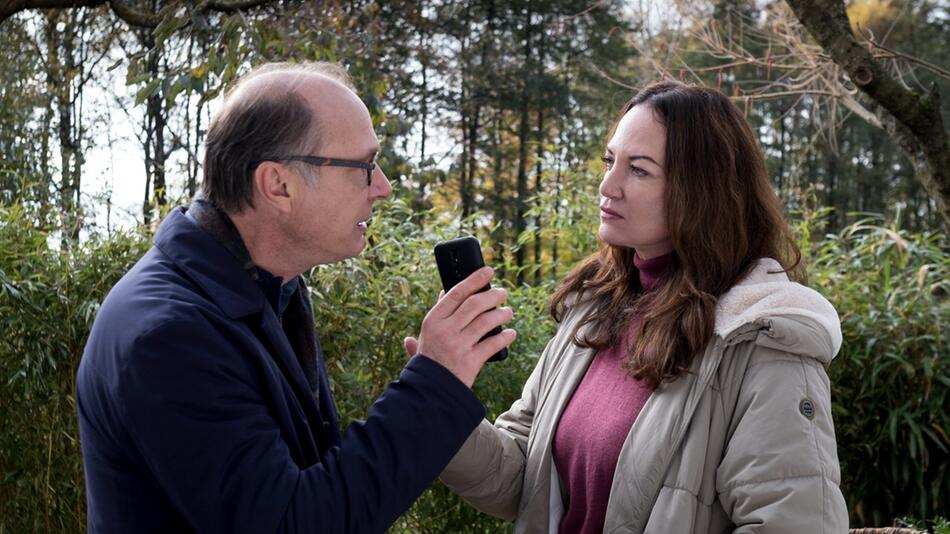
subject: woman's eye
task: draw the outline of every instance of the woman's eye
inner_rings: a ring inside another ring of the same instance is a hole
[[[606,169],[608,170],[612,168],[614,161],[614,159],[607,156],[603,156],[602,155],[601,160]]]
[[[638,176],[639,177],[647,176],[649,173],[643,169],[639,167],[631,165],[631,169],[634,175]]]

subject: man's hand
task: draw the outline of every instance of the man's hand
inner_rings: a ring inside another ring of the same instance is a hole
[[[514,329],[506,329],[498,334],[479,342],[482,337],[495,327],[507,322],[514,316],[510,307],[496,308],[508,298],[504,289],[496,288],[481,293],[477,291],[490,282],[494,272],[490,267],[483,267],[459,283],[443,296],[424,318],[419,339],[405,338],[404,345],[410,356],[420,353],[438,362],[449,370],[466,385],[471,387],[482,366],[495,353],[511,344],[517,335]]]

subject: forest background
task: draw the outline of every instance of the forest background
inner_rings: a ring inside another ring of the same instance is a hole
[[[596,250],[599,160],[608,130],[621,106],[641,86],[667,76],[720,88],[744,111],[759,137],[773,182],[803,247],[812,286],[829,298],[843,319],[844,347],[829,369],[845,497],[853,526],[914,524],[946,532],[950,486],[948,391],[950,387],[950,244],[947,239],[950,157],[947,142],[950,14],[946,0],[833,0],[648,2],[537,0],[322,1],[224,0],[0,0],[0,528],[0,532],[76,532],[85,530],[84,488],[75,412],[74,376],[89,327],[106,292],[146,249],[157,224],[169,208],[189,201],[200,183],[203,136],[224,86],[254,65],[267,61],[337,60],[348,69],[371,113],[383,146],[380,164],[394,183],[394,196],[377,209],[363,256],[309,273],[316,313],[343,422],[359,419],[404,363],[401,337],[413,334],[439,291],[431,251],[437,241],[464,233],[476,234],[509,293],[519,337],[508,361],[486,367],[475,388],[493,418],[511,404],[556,325],[545,310],[554,286],[580,259]],[[474,511],[436,482],[391,532],[500,532],[510,527]],[[133,205],[123,199],[129,190],[145,191]]]

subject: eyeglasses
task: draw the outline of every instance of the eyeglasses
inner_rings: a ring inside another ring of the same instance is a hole
[[[376,166],[376,161],[366,162],[322,157],[318,156],[302,156],[292,155],[288,156],[273,157],[255,161],[250,164],[249,168],[253,169],[265,161],[297,161],[316,166],[329,167],[341,167],[362,169],[366,171],[366,183],[368,187],[372,182],[372,173]]]

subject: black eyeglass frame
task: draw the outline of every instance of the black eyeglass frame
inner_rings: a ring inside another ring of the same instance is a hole
[[[367,186],[371,185],[372,181],[372,173],[377,165],[375,159],[371,162],[367,162],[323,157],[319,156],[294,155],[284,156],[267,158],[252,162],[249,167],[251,170],[255,168],[265,161],[273,161],[277,162],[288,161],[297,161],[316,166],[327,167],[335,167],[356,168],[365,170],[367,178]]]

